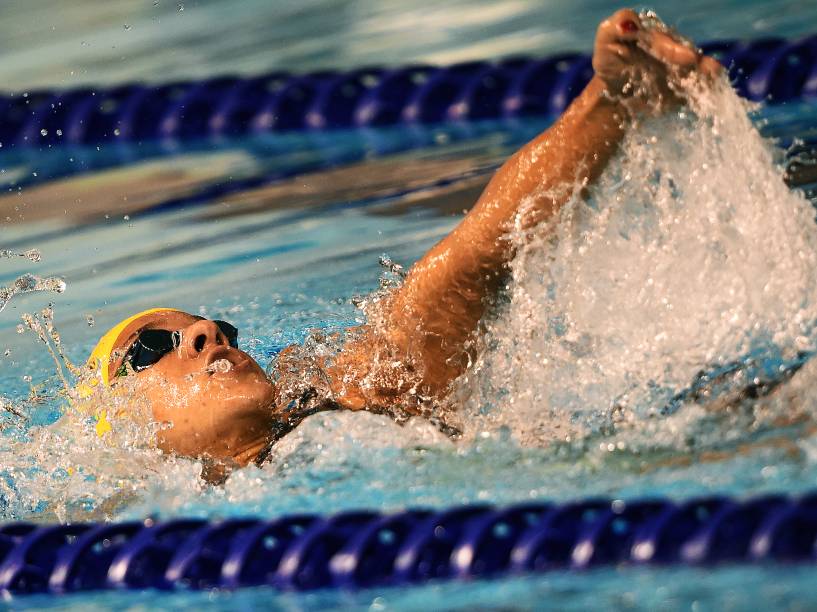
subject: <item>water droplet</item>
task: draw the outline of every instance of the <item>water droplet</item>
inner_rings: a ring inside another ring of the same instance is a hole
[[[11,285],[6,287],[0,286],[0,313],[4,309],[15,295],[33,292],[45,291],[49,291],[57,293],[62,293],[66,290],[67,286],[63,279],[56,277],[50,277],[42,278],[29,274],[24,274],[16,279]]]
[[[121,134],[121,130],[119,128],[115,128],[114,130],[114,134],[115,136],[119,136]]]
[[[62,130],[61,129],[57,129],[56,131],[56,135],[61,137],[63,134]]]
[[[86,321],[89,327],[93,327],[95,324],[95,320],[92,314],[87,314],[85,315]]]
[[[43,136],[47,136],[48,133],[47,129],[44,128],[40,130],[40,134]]]
[[[207,370],[213,373],[219,372],[220,373],[224,373],[228,372],[232,369],[233,365],[229,360],[225,359],[218,359],[208,366]]]

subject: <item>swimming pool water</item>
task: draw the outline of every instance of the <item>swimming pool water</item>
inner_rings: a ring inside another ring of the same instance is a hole
[[[409,62],[449,63],[520,54],[548,55],[568,51],[589,51],[598,22],[624,4],[605,0],[577,0],[573,2],[521,0],[452,0],[443,4],[432,0],[415,0],[409,3],[396,0],[305,0],[295,3],[260,0],[153,0],[149,2],[118,0],[107,3],[102,11],[94,0],[77,0],[67,5],[9,0],[0,7],[0,28],[6,61],[0,69],[4,88],[21,91],[29,88],[111,83],[136,80],[161,81],[203,77],[226,73],[258,74],[270,70],[306,71],[326,68],[345,69],[371,65],[402,65]],[[812,34],[817,20],[817,6],[806,0],[746,0],[690,1],[657,0],[646,5],[697,41],[727,38],[795,37]]]
[[[297,511],[331,512],[352,508],[398,509],[409,505],[443,506],[474,501],[505,503],[533,498],[566,499],[602,494],[612,496],[661,495],[684,497],[711,492],[734,494],[810,490],[817,479],[817,441],[806,422],[758,428],[735,417],[703,422],[712,431],[685,449],[620,443],[599,431],[576,443],[542,447],[520,445],[506,428],[487,430],[473,442],[455,446],[419,422],[401,430],[384,418],[361,413],[314,417],[282,442],[270,466],[241,470],[219,489],[201,485],[195,461],[165,460],[145,450],[134,454],[58,429],[44,437],[31,428],[56,420],[60,401],[27,402],[28,376],[51,392],[58,387],[51,359],[31,333],[17,334],[20,315],[54,302],[57,327],[70,358],[81,363],[102,331],[137,308],[166,304],[237,323],[242,344],[263,363],[284,346],[304,339],[312,328],[340,329],[361,320],[350,298],[374,291],[382,272],[377,260],[383,252],[407,266],[449,230],[477,196],[491,169],[547,123],[532,120],[506,124],[285,136],[187,146],[113,146],[108,150],[0,151],[8,194],[0,196],[1,248],[40,248],[43,261],[0,260],[0,286],[25,272],[64,277],[69,287],[65,294],[20,296],[0,316],[0,376],[0,396],[19,404],[31,422],[9,420],[0,443],[0,520],[68,520],[192,515],[218,517],[249,514],[271,516]],[[709,571],[628,569],[356,594],[279,595],[263,589],[239,593],[149,595],[137,605],[240,607],[323,608],[349,606],[379,608],[466,608],[474,606],[579,608],[600,605],[640,609],[749,608],[759,599],[781,606],[810,607],[816,598],[809,568],[726,568]],[[754,35],[765,19],[774,34],[796,34],[811,13],[808,6],[772,13],[759,2],[747,14],[728,3],[714,8],[724,35]],[[817,140],[817,107],[807,103],[765,109],[754,120],[786,147],[795,139]],[[313,169],[328,158],[338,166],[213,199],[205,195],[212,185],[280,170]],[[100,594],[55,601],[36,597],[22,606],[125,607],[134,604],[130,594]],[[472,30],[461,41],[442,44],[440,59],[458,59],[469,50],[487,55],[521,48],[518,40],[498,49],[478,46]],[[546,9],[506,2],[479,18],[501,24],[500,8],[522,20]],[[717,23],[697,11],[686,23],[691,34],[708,37]],[[565,22],[595,22],[609,7],[586,4]],[[222,5],[186,3],[184,13],[222,11]],[[146,76],[154,61],[128,63],[135,76]],[[113,80],[113,68],[104,63],[94,75]],[[368,57],[347,47],[349,66]],[[247,69],[270,67],[248,54]],[[556,39],[543,49],[569,46],[570,40]],[[199,69],[214,71],[224,65],[214,60]],[[320,11],[326,3],[313,3],[303,10]],[[365,9],[349,4],[353,16]],[[296,60],[312,67],[304,54]]]

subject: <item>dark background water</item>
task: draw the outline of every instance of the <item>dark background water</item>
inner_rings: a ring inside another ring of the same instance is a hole
[[[297,2],[262,0],[73,0],[69,2],[6,0],[0,6],[0,87],[11,90],[139,80],[161,81],[235,72],[253,74],[273,69],[296,71],[413,62],[447,63],[520,54],[545,54],[570,50],[589,51],[597,23],[623,4],[604,0],[454,0],[446,2],[431,0],[301,0]],[[657,0],[647,5],[664,19],[698,41],[729,37],[754,38],[770,35],[792,37],[813,33],[817,26],[817,3],[807,0],[689,0]]]

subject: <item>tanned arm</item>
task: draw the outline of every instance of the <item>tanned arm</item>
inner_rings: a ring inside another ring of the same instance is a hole
[[[597,32],[593,61],[595,76],[554,125],[519,150],[496,173],[471,211],[450,234],[433,247],[411,270],[402,286],[384,301],[375,319],[352,336],[329,372],[334,395],[341,405],[353,409],[387,409],[394,403],[406,404],[406,397],[417,397],[417,407],[425,400],[443,397],[452,381],[464,371],[468,361],[469,342],[492,299],[501,288],[515,250],[508,237],[513,228],[528,229],[553,217],[576,192],[596,180],[617,150],[634,117],[646,112],[656,113],[681,102],[674,84],[679,77],[696,70],[711,78],[721,67],[664,29],[647,29],[635,12],[624,9],[603,21]]]

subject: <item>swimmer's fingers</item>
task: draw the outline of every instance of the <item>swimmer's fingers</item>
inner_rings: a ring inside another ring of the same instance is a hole
[[[651,57],[669,67],[680,69],[681,73],[696,71],[706,78],[713,79],[721,74],[723,67],[718,61],[711,57],[703,55],[689,42],[680,37],[668,31],[654,30],[645,30],[641,35],[638,45]]]
[[[649,55],[665,65],[691,69],[697,66],[701,56],[697,51],[684,41],[665,32],[654,30],[642,31],[638,44]]]
[[[598,28],[594,49],[593,64],[594,71],[608,86],[612,92],[619,93],[645,85],[649,89],[655,89],[654,94],[671,97],[666,90],[668,81],[673,80],[671,75],[683,76],[695,71],[711,81],[723,71],[721,65],[714,59],[703,55],[688,41],[663,26],[658,27],[648,20],[646,24],[640,15],[629,9],[621,9],[603,21]],[[642,88],[643,93],[649,96],[650,92]]]
[[[606,19],[601,22],[597,30],[595,43],[596,49],[602,49],[607,45],[613,43],[621,44],[632,43],[637,43],[642,36],[643,27],[640,19],[637,13],[630,9],[621,9]]]
[[[688,41],[668,29],[659,29],[649,24],[645,25],[639,14],[630,9],[621,9],[603,21],[597,31],[594,52],[594,61],[597,54],[602,60],[612,51],[621,56],[620,49],[627,47],[636,47],[643,51],[645,55],[630,52],[628,59],[635,62],[651,58],[664,65],[690,69],[701,68],[707,75],[718,72],[717,63],[713,58],[706,58]]]
[[[698,68],[699,72],[710,80],[714,80],[724,73],[724,66],[719,61],[712,57],[703,55],[699,61]]]
[[[615,43],[611,43],[607,46],[611,55],[615,56],[622,66],[629,65],[635,61],[638,50],[634,46]]]
[[[638,40],[639,32],[641,27],[638,16],[633,10],[623,9],[601,22],[598,28],[594,45],[593,60],[593,68],[598,74],[609,73],[623,53],[625,49],[633,49]]]
[[[638,50],[631,46],[617,43],[609,43],[604,47],[605,55],[604,53],[605,60],[603,66],[600,66],[601,71],[619,74],[634,62]]]
[[[640,34],[641,26],[638,15],[630,9],[622,9],[601,22],[597,31],[592,61],[594,72],[615,91],[620,91],[621,86],[629,80],[630,67],[641,62],[644,58],[644,54],[637,46]]]
[[[594,47],[593,66],[595,73],[609,86],[611,91],[618,94],[625,89],[635,86],[644,79],[642,75],[664,71],[665,63],[651,52],[652,36],[637,13],[630,9],[621,9],[603,21],[598,28]],[[668,41],[661,40],[662,49],[655,54],[663,52],[666,57],[673,51],[672,46]]]

